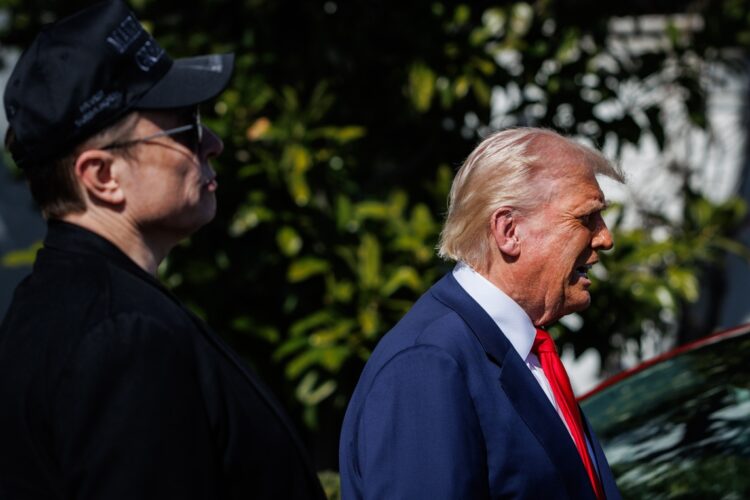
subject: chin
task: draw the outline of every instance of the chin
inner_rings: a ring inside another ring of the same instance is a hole
[[[205,217],[197,218],[193,221],[189,229],[189,233],[191,234],[197,231],[212,221],[216,212],[212,212],[209,216],[208,213]]]
[[[567,301],[565,315],[570,314],[575,312],[579,312],[586,309],[590,306],[591,302],[591,298],[589,292],[584,292],[584,294]]]
[[[151,228],[164,234],[169,234],[179,240],[183,239],[188,237],[213,220],[216,211],[213,207],[209,210],[205,208],[194,212],[189,215],[185,214],[179,217],[163,218],[151,224]]]
[[[188,224],[193,226],[197,229],[212,221],[216,214],[217,209],[215,199],[207,200],[196,207],[194,212],[188,217]]]

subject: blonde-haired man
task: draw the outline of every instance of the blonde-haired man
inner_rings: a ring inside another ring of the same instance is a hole
[[[598,261],[598,252],[614,245],[601,213],[607,204],[595,176],[600,173],[622,182],[622,174],[599,153],[547,129],[519,128],[502,131],[487,138],[472,152],[454,179],[438,254],[458,262],[456,268],[425,293],[406,316],[382,339],[366,365],[346,414],[339,451],[344,498],[410,498],[453,499],[510,498],[611,499],[620,497],[599,443],[580,412],[553,343],[543,328],[567,314],[585,309],[590,303],[588,270]]]

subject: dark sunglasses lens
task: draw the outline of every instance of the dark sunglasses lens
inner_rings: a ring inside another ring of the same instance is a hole
[[[196,144],[195,145],[195,150],[198,150],[202,143],[203,139],[203,128],[200,113],[200,109],[196,106],[194,113],[194,127]]]
[[[197,108],[190,111],[188,115],[185,116],[183,123],[191,125],[189,129],[174,135],[174,138],[193,152],[198,152],[203,137],[199,111],[198,112]]]

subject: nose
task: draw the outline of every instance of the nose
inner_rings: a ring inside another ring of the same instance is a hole
[[[207,159],[209,159],[220,155],[224,148],[224,145],[222,141],[212,130],[207,127],[203,126],[203,136],[200,148],[201,156]]]
[[[592,248],[597,249],[608,250],[613,248],[613,237],[604,220],[599,213],[597,223],[592,240]]]

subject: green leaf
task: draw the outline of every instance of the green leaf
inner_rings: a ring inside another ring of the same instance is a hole
[[[261,339],[270,344],[274,344],[278,342],[280,338],[279,332],[277,328],[267,325],[258,324],[249,316],[244,315],[233,318],[231,322],[231,327],[232,329]]]
[[[289,190],[295,203],[299,206],[306,206],[310,200],[311,192],[305,175],[298,172],[294,172],[289,177]]]
[[[290,361],[286,366],[286,376],[290,379],[297,379],[302,373],[315,366],[320,366],[331,372],[337,371],[350,354],[350,349],[345,346],[332,346],[332,347],[316,349],[312,348],[304,351]]]
[[[378,240],[371,234],[368,233],[363,236],[357,251],[358,263],[359,286],[365,289],[373,289],[379,286],[381,279],[381,249]]]
[[[572,62],[576,60],[580,57],[580,50],[578,49],[580,37],[579,29],[573,27],[565,30],[562,42],[559,46],[555,55],[555,59],[564,64]]]
[[[286,377],[291,380],[296,379],[309,369],[319,364],[321,357],[321,351],[313,349],[309,349],[303,351],[286,364],[285,371]]]
[[[671,287],[677,291],[680,295],[690,302],[694,302],[698,299],[699,293],[699,283],[696,275],[690,270],[679,268],[668,268],[666,272],[667,281]]]
[[[375,304],[371,303],[366,307],[360,310],[358,314],[358,319],[359,325],[365,338],[372,339],[379,330],[379,319],[378,310]]]
[[[407,193],[402,190],[396,190],[389,195],[387,203],[388,209],[388,217],[392,220],[400,220],[403,216],[403,214],[409,202]]]
[[[284,342],[275,350],[273,354],[273,358],[275,361],[279,361],[291,354],[297,352],[305,347],[309,345],[307,337],[298,337],[296,338],[292,338]]]
[[[310,133],[311,138],[323,138],[332,140],[339,144],[345,144],[361,138],[366,135],[366,128],[359,126],[349,126],[337,127],[330,126],[326,127],[321,127]]]
[[[276,240],[280,250],[285,256],[290,257],[298,254],[301,249],[303,244],[302,239],[297,231],[293,228],[289,226],[284,226],[279,229],[276,236]]]
[[[303,378],[297,386],[296,396],[299,401],[308,406],[315,406],[328,397],[333,394],[337,387],[337,383],[333,380],[327,380],[321,384],[317,385],[319,377],[317,373],[313,372],[308,372]]]
[[[337,318],[329,310],[323,309],[307,316],[293,323],[290,329],[290,334],[294,337],[298,337],[315,328],[332,322]]]
[[[340,194],[336,198],[335,208],[336,222],[337,230],[342,231],[349,230],[354,220],[354,210],[350,198]]]
[[[306,280],[313,276],[323,273],[329,270],[330,264],[325,260],[315,257],[303,257],[292,262],[288,269],[287,278],[290,282],[294,283]]]
[[[38,251],[42,248],[42,242],[40,241],[34,243],[27,248],[11,251],[4,254],[0,260],[0,265],[10,268],[25,267],[29,267],[33,265]]]
[[[390,276],[381,289],[381,294],[384,296],[389,296],[402,287],[405,287],[417,293],[422,293],[424,286],[418,272],[415,268],[408,266],[399,266]]]
[[[318,472],[318,477],[323,488],[327,499],[332,500],[341,500],[340,478],[338,473],[330,470]]]
[[[351,281],[345,280],[337,281],[334,276],[328,275],[326,284],[328,293],[335,302],[347,303],[351,302],[356,290],[354,285]]]
[[[309,341],[310,345],[316,348],[329,347],[338,341],[347,337],[353,328],[355,323],[351,320],[343,320],[328,328],[317,330],[310,335]]]
[[[429,110],[432,98],[434,94],[436,75],[429,67],[422,63],[414,63],[409,70],[409,95],[416,110],[422,113]]]
[[[332,373],[338,372],[346,359],[350,356],[351,352],[350,348],[347,346],[334,346],[321,349],[321,356],[320,361],[322,366]]]
[[[492,61],[484,58],[472,57],[471,62],[480,72],[487,76],[493,75],[497,68],[496,64]]]
[[[456,97],[460,99],[466,96],[468,92],[470,87],[470,83],[468,77],[462,75],[455,79],[453,86],[453,92]]]
[[[273,212],[266,207],[258,206],[254,206],[242,205],[235,214],[228,228],[229,235],[233,237],[238,237],[253,229],[263,222],[271,221],[274,217]]]
[[[471,15],[471,10],[468,4],[460,4],[455,8],[454,15],[454,22],[458,25],[463,25],[469,22]]]
[[[389,217],[389,209],[388,205],[382,202],[374,201],[363,201],[355,205],[354,212],[354,217],[358,220],[362,221],[367,219],[384,220]]]

